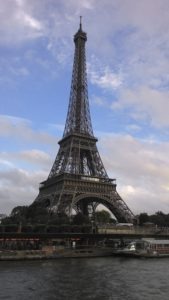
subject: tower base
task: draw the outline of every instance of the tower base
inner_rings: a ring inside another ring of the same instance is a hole
[[[39,194],[35,201],[36,202],[38,201],[43,206],[58,214],[61,213],[65,213],[69,216],[71,216],[73,211],[80,212],[87,215],[95,211],[98,205],[101,204],[110,210],[119,222],[123,222],[132,223],[135,217],[117,192],[116,189],[116,185],[113,179],[107,179],[102,178],[79,175],[65,173],[60,175],[50,178],[40,184]]]

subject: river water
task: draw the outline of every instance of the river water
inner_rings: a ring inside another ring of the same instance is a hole
[[[101,300],[169,300],[169,258],[155,259],[138,259],[130,258],[104,257],[106,258],[72,259],[65,259],[36,261],[0,262],[0,300],[16,300],[48,300],[86,300],[90,299]]]

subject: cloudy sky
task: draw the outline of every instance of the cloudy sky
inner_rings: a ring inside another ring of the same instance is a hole
[[[83,15],[83,29],[87,32],[88,40],[86,44],[89,97],[93,127],[95,134],[99,139],[98,147],[103,161],[110,177],[117,179],[117,190],[134,213],[146,212],[151,213],[158,211],[169,213],[169,61],[169,0],[163,0],[23,0],[0,0],[0,136],[0,213],[9,213],[15,205],[28,205],[33,201],[38,193],[39,183],[47,178],[58,150],[57,142],[62,136],[68,106],[74,49],[73,36],[79,25],[79,16]]]

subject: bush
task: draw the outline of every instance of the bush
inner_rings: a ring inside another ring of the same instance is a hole
[[[19,228],[19,226],[17,225],[6,225],[5,228],[5,232],[8,233],[14,233],[18,232]]]

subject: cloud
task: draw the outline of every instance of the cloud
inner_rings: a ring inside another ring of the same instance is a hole
[[[150,213],[160,210],[168,213],[169,207],[169,196],[168,192],[169,186],[169,171],[168,167],[169,163],[168,153],[169,149],[169,143],[165,142],[160,142],[148,140],[143,140],[137,139],[129,135],[124,136],[122,135],[110,135],[101,137],[100,144],[102,145],[101,150],[101,154],[106,168],[109,174],[112,178],[117,178],[117,189],[121,195],[135,213],[139,213],[141,211],[146,211]]]
[[[5,213],[9,213],[16,205],[28,205],[32,203],[38,193],[38,186],[40,182],[46,179],[48,175],[53,162],[55,153],[50,150],[51,145],[54,151],[55,146],[57,141],[55,137],[46,132],[36,130],[32,128],[32,124],[29,120],[21,118],[3,115],[0,115],[0,136],[6,139],[6,150],[0,152],[0,209]],[[36,145],[42,149],[31,148]],[[46,150],[42,151],[43,147],[48,149],[49,153]],[[12,146],[8,144],[12,142]]]
[[[32,15],[32,11],[29,11],[28,3],[27,1],[7,0],[5,1],[1,1],[0,19],[1,33],[0,44],[5,44],[7,45],[12,44],[16,45],[17,43],[21,43],[26,41],[29,40],[37,38],[43,35],[43,27],[41,23],[37,18]]]
[[[169,80],[168,72],[169,64],[168,58],[169,42],[169,36],[168,29],[169,23],[168,12],[168,1],[152,0],[147,1],[143,0],[138,4],[133,0],[120,0],[115,2],[109,1],[102,1],[90,0],[77,1],[77,0],[66,1],[54,0],[47,1],[41,0],[17,1],[19,0],[8,0],[1,3],[1,11],[0,26],[1,30],[0,41],[1,46],[6,44],[11,48],[14,44],[20,46],[31,41],[46,41],[41,45],[43,50],[46,48],[53,57],[48,58],[45,65],[50,65],[57,60],[58,64],[64,66],[70,63],[72,56],[70,49],[73,44],[72,37],[78,27],[79,15],[83,15],[83,28],[87,31],[89,42],[87,43],[88,55],[88,60],[92,66],[92,71],[89,77],[92,83],[103,89],[116,89],[123,85],[128,86],[143,85],[147,84],[157,88],[162,85],[168,86]],[[96,60],[100,62],[103,68],[99,71]],[[38,52],[39,61],[43,62],[44,58]],[[53,72],[53,68],[48,68],[49,71]],[[21,69],[25,67],[21,65]],[[94,54],[96,59],[93,59]]]
[[[1,152],[0,155],[0,164],[4,167],[9,169],[9,167],[11,168],[18,167],[24,163],[25,163],[30,170],[31,167],[36,170],[38,169],[40,165],[41,170],[47,170],[48,172],[52,165],[52,161],[53,163],[51,156],[47,153],[41,150],[35,149],[30,149],[32,150],[27,150],[15,152]]]
[[[107,69],[106,69],[103,74],[99,76],[100,75],[95,72],[92,72],[91,75],[91,81],[92,83],[97,85],[101,87],[102,88],[111,88],[115,89],[121,85],[122,84],[122,80],[120,76],[120,75],[115,74],[109,70]]]
[[[98,26],[92,26],[93,19],[88,21],[91,22],[89,28],[89,34],[90,38],[88,46],[92,52],[94,52],[98,60],[108,66],[110,70],[114,70],[115,75],[119,75],[119,70],[122,77],[122,85],[133,88],[145,85],[158,89],[162,87],[168,89],[169,78],[168,74],[169,64],[168,56],[169,44],[169,34],[167,29],[169,25],[169,20],[166,12],[168,9],[168,1],[143,1],[138,4],[136,1],[129,0],[127,1],[119,1],[115,3],[108,1],[97,6],[95,13],[97,12],[96,18],[98,22]],[[110,89],[112,86],[107,84],[101,87]],[[90,60],[95,66],[96,62],[92,61],[90,56]],[[111,82],[110,78],[108,76],[109,82]]]
[[[5,171],[0,171],[0,200],[1,212],[9,214],[14,207],[20,205],[27,205],[31,204],[37,195],[38,193],[38,185],[41,181],[46,179],[47,175],[47,173],[42,171],[30,172],[27,171],[22,169],[13,168]]]
[[[114,111],[120,110],[127,117],[132,118],[132,122],[126,127],[130,132],[139,130],[143,122],[158,129],[168,128],[168,110],[169,62],[168,58],[169,48],[169,35],[168,0],[144,0],[140,1],[130,0],[109,1],[83,0],[79,1],[75,0],[49,0],[7,0],[0,3],[0,24],[1,68],[0,83],[4,83],[9,87],[14,77],[20,80],[27,79],[31,74],[36,64],[36,71],[43,69],[51,74],[60,70],[58,66],[62,66],[65,74],[72,60],[73,35],[78,27],[79,15],[83,15],[83,27],[88,36],[87,49],[87,55],[89,78],[93,88],[99,88],[99,93],[103,92],[104,97],[93,92],[93,103]],[[118,190],[134,212],[146,210],[151,212],[157,210],[168,211],[168,159],[169,143],[136,139],[131,136],[110,135],[102,137],[100,143],[102,156],[109,174],[117,178]],[[32,201],[36,195],[38,189],[34,184],[44,179],[48,173],[47,169],[51,162],[49,155],[42,147],[56,145],[57,139],[47,131],[35,129],[33,124],[28,120],[6,116],[0,116],[0,136],[13,143],[12,147],[16,147],[16,143],[22,144],[21,149],[13,149],[11,154],[7,148],[6,153],[1,154],[1,181],[1,197],[2,209],[8,209],[20,204]],[[33,170],[28,170],[26,163],[33,166]],[[20,184],[17,189],[15,175]],[[111,103],[109,99],[118,99]],[[29,142],[29,149],[24,145]]]
[[[62,124],[49,124],[49,128],[53,130],[53,129],[59,131],[61,131],[63,134],[64,128],[65,126]]]
[[[7,54],[7,57],[6,55],[2,55],[0,59],[0,83],[1,87],[5,87],[5,90],[9,91],[9,88],[12,88],[12,90],[15,90],[18,83],[21,87],[22,82],[28,78],[31,73],[28,66],[22,61],[21,57],[18,57],[18,55],[14,56],[14,57],[10,55]]]
[[[88,72],[91,83],[96,85],[104,89],[115,89],[119,87],[122,83],[122,75],[117,73],[113,72],[113,70],[110,70],[108,66],[104,67],[104,69],[100,70],[96,69],[97,66],[95,65],[94,69],[93,66],[88,64]]]
[[[126,130],[130,132],[138,132],[142,129],[141,128],[139,125],[135,124],[129,124],[131,125],[127,125]]]
[[[125,89],[121,91],[120,97],[118,101],[112,103],[111,108],[115,110],[115,109],[119,109],[124,110],[127,108],[129,109],[129,114],[134,118],[132,119],[138,120],[143,119],[147,121],[153,126],[158,128],[169,127],[169,120],[168,116],[169,106],[169,91],[160,91],[150,88],[146,86],[141,87],[134,90]]]
[[[10,161],[3,158],[3,154],[1,155],[0,153],[0,158],[1,156],[0,161],[0,166],[2,169],[12,167],[14,167],[13,163]]]
[[[36,130],[33,130],[31,126],[31,122],[28,120],[16,117],[4,115],[0,115],[0,136],[5,137],[10,137],[14,138],[18,140],[33,142],[44,144],[48,144],[52,145],[56,144],[57,140],[56,137],[53,136],[45,132]]]
[[[94,95],[92,95],[91,99],[90,99],[92,104],[102,107],[105,107],[110,108],[110,105],[107,100],[103,97],[98,96]]]
[[[149,140],[143,140],[137,139],[129,135],[116,135],[111,134],[107,135],[103,135],[99,143],[99,151],[103,160],[106,170],[111,178],[117,178],[117,190],[124,200],[135,214],[145,211],[149,213],[153,213],[160,210],[167,213],[169,209],[169,171],[168,167],[169,163],[168,153],[169,151],[169,143],[165,142],[160,142]],[[39,183],[47,178],[55,157],[51,159],[49,154],[37,149],[23,151],[16,153],[1,153],[1,161],[5,165],[0,171],[0,192],[1,212],[9,213],[12,208],[17,205],[28,205],[33,201],[38,193],[38,187]],[[30,165],[35,166],[30,170]],[[23,161],[28,164],[23,165]]]
[[[31,163],[31,162],[35,164],[40,164],[42,167],[42,162],[45,165],[49,166],[51,163],[51,156],[50,158],[49,154],[45,153],[46,152],[39,150],[33,149],[30,151],[23,151],[19,153],[20,158],[26,160]]]

